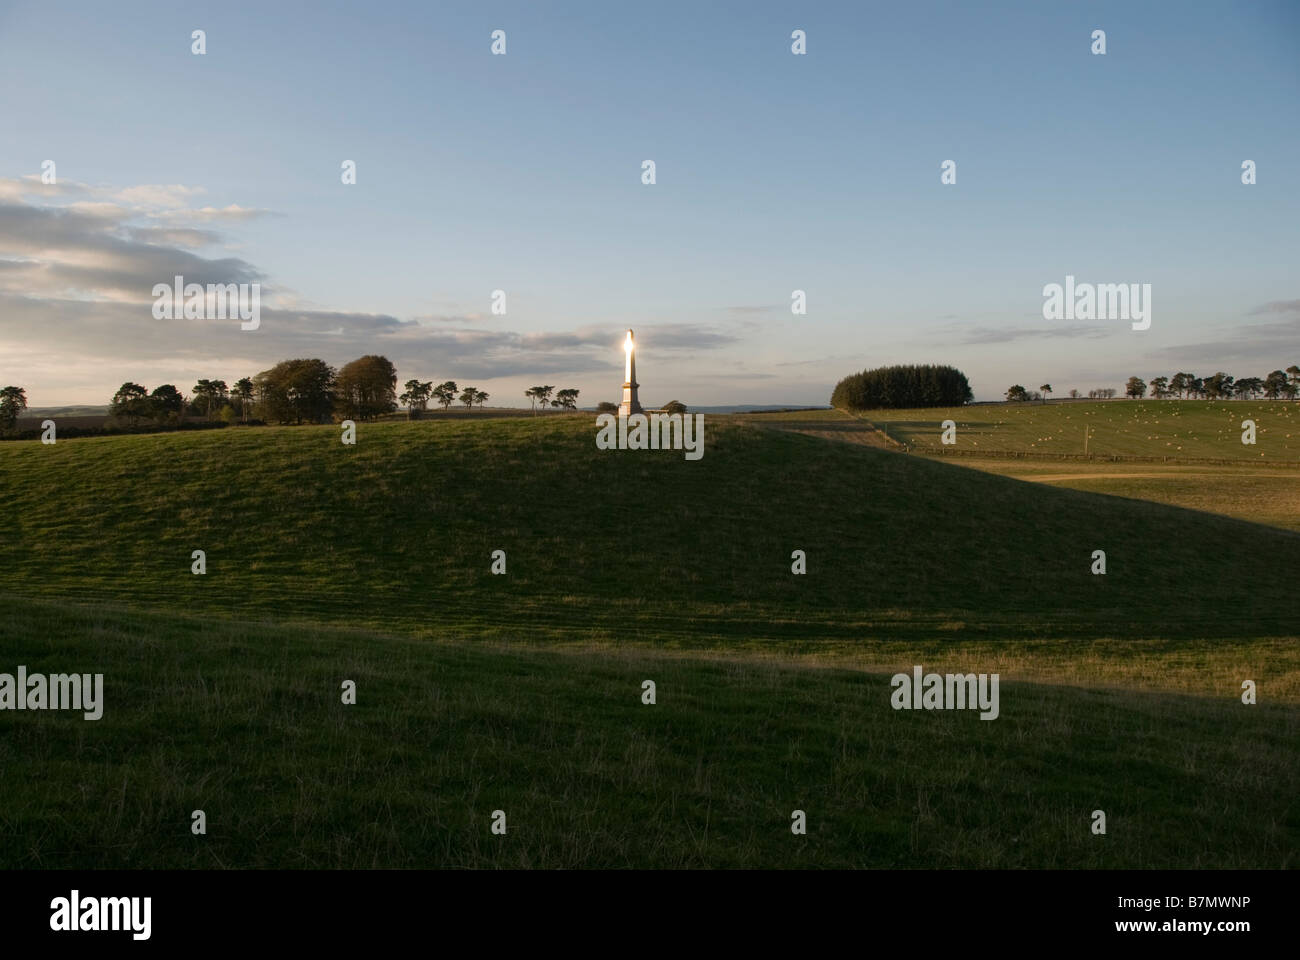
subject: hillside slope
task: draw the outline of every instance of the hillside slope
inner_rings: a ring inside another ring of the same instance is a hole
[[[984,635],[994,638],[1061,636],[1255,637],[1295,635],[1294,568],[1300,557],[1300,538],[1287,532],[1179,509],[1033,485],[946,464],[807,437],[710,420],[703,460],[687,462],[680,451],[597,451],[590,416],[506,421],[361,424],[356,447],[340,444],[338,427],[273,428],[0,445],[0,593],[251,617],[310,620],[452,637],[643,640],[681,644]],[[791,575],[791,551],[806,550],[808,575]],[[490,554],[507,551],[507,575],[492,576]],[[206,551],[207,575],[189,573],[193,550]],[[1106,551],[1108,574],[1091,575],[1092,552]]]

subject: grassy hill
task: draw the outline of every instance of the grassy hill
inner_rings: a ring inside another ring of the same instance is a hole
[[[1300,538],[1275,530],[1145,504],[1027,485],[938,463],[738,425],[710,426],[704,459],[692,463],[675,451],[598,451],[589,416],[544,419],[362,425],[356,447],[342,445],[336,427],[265,429],[7,444],[0,450],[0,487],[10,492],[0,527],[0,589],[19,594],[233,615],[305,619],[433,634],[511,639],[609,639],[676,643],[839,640],[971,632],[998,637],[1142,635],[1222,637],[1290,633],[1295,625],[1291,566],[1300,560]],[[1197,544],[1175,562],[1152,562],[1153,555],[1174,543]],[[807,551],[808,575],[791,575],[791,552]],[[189,574],[193,550],[206,551],[207,576]],[[1090,575],[1091,554],[1106,550],[1108,575]],[[490,574],[490,554],[507,552],[508,575]]]
[[[276,428],[0,444],[0,669],[101,671],[107,680],[105,719],[0,712],[0,865],[197,866],[1287,866],[1300,838],[1296,753],[1300,697],[1293,577],[1300,537],[1268,527],[1151,504],[1023,483],[941,462],[710,419],[705,453],[597,451],[590,415],[532,419],[361,424],[356,447],[341,445],[337,427]],[[915,665],[1003,674],[1002,717],[890,710],[888,674]],[[1088,814],[1101,807],[1112,821],[1108,838],[1088,834]],[[511,818],[508,838],[490,836],[487,816],[500,807]],[[190,836],[189,810],[207,810],[210,836]],[[790,835],[790,810],[809,811],[809,837]],[[1241,706],[1240,681],[1257,680],[1262,703]],[[339,704],[341,680],[358,682],[357,706]],[[791,550],[807,551],[808,575],[790,574]],[[1107,576],[1089,574],[1092,550],[1107,551]],[[659,704],[642,706],[640,683],[659,683]],[[507,575],[490,574],[492,550],[507,551]],[[207,575],[189,573],[194,549],[207,551]]]

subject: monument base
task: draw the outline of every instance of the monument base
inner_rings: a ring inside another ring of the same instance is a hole
[[[623,397],[618,409],[618,417],[626,417],[636,413],[645,413],[636,395],[639,384],[633,382],[625,382],[623,386]]]

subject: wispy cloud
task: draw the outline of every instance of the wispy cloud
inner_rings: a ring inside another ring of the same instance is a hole
[[[443,324],[456,324],[460,325],[476,323],[484,319],[484,315],[476,312],[469,313],[421,315],[412,319],[422,323]]]
[[[185,207],[191,199],[205,192],[203,188],[178,184],[170,185],[141,185],[122,189],[116,193],[116,199],[127,205],[145,208],[152,207],[175,208]]]
[[[43,183],[39,175],[27,175],[16,178],[0,178],[0,203],[32,203],[46,208],[56,205],[66,208],[87,211],[97,208],[142,220],[160,220],[171,223],[239,222],[270,215],[271,211],[232,204],[220,207],[210,205],[192,206],[207,191],[201,187],[178,184],[150,184],[121,188],[94,185],[60,178],[50,184]]]
[[[1042,328],[1000,327],[986,327],[980,326],[966,329],[958,342],[965,345],[1000,344],[1033,339],[1100,339],[1112,334],[1114,330],[1103,326],[1073,324]]]
[[[1255,367],[1283,368],[1300,360],[1300,299],[1266,303],[1247,311],[1246,316],[1283,315],[1286,319],[1243,325],[1234,329],[1231,336],[1213,340],[1169,346],[1144,354],[1150,359],[1180,366],[1221,369],[1232,363],[1249,364]]]
[[[1251,316],[1269,314],[1289,314],[1300,316],[1300,299],[1294,300],[1273,301],[1260,305],[1249,311],[1247,315]]]
[[[725,308],[726,312],[736,315],[759,315],[772,313],[788,307],[788,304],[776,304],[772,305],[747,305],[729,306]]]
[[[194,209],[188,208],[170,210],[157,214],[158,219],[175,222],[179,221],[204,223],[219,222],[239,222],[272,215],[269,210],[243,207],[235,204],[220,208],[209,206]]]
[[[776,367],[792,367],[818,365],[832,362],[841,363],[855,359],[850,355],[837,355],[805,360],[777,362],[773,365]]]

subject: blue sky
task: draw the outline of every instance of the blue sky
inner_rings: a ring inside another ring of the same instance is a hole
[[[123,380],[191,386],[199,376],[235,380],[291,356],[321,356],[337,364],[371,351],[393,358],[400,376],[474,383],[498,404],[525,404],[522,389],[539,382],[580,388],[583,403],[619,399],[622,330],[637,329],[643,400],[697,403],[823,403],[840,375],[889,362],[943,362],[965,369],[979,399],[995,399],[1011,383],[1085,389],[1181,370],[1257,375],[1300,361],[1300,4],[852,3],[0,4],[0,381],[25,385],[32,405],[105,401]],[[152,283],[170,281],[173,263],[214,280],[257,277],[264,287],[262,328],[248,333],[225,321],[155,321],[150,312]],[[1042,288],[1071,274],[1081,281],[1152,284],[1153,323],[1044,321]],[[43,160],[56,160],[59,189],[38,182]],[[489,313],[491,290],[507,291],[507,315]],[[807,291],[808,315],[790,314],[793,289]],[[490,55],[492,30],[507,31],[507,55]],[[790,54],[793,29],[807,31],[807,56]],[[340,163],[357,161],[357,185],[340,184]],[[1090,54],[1092,30],[1106,30],[1107,55]],[[207,55],[191,54],[191,30],[206,30]],[[942,161],[957,162],[957,184],[940,184]],[[1256,161],[1258,184],[1241,185],[1244,159]],[[657,184],[641,184],[642,160],[656,161]]]

